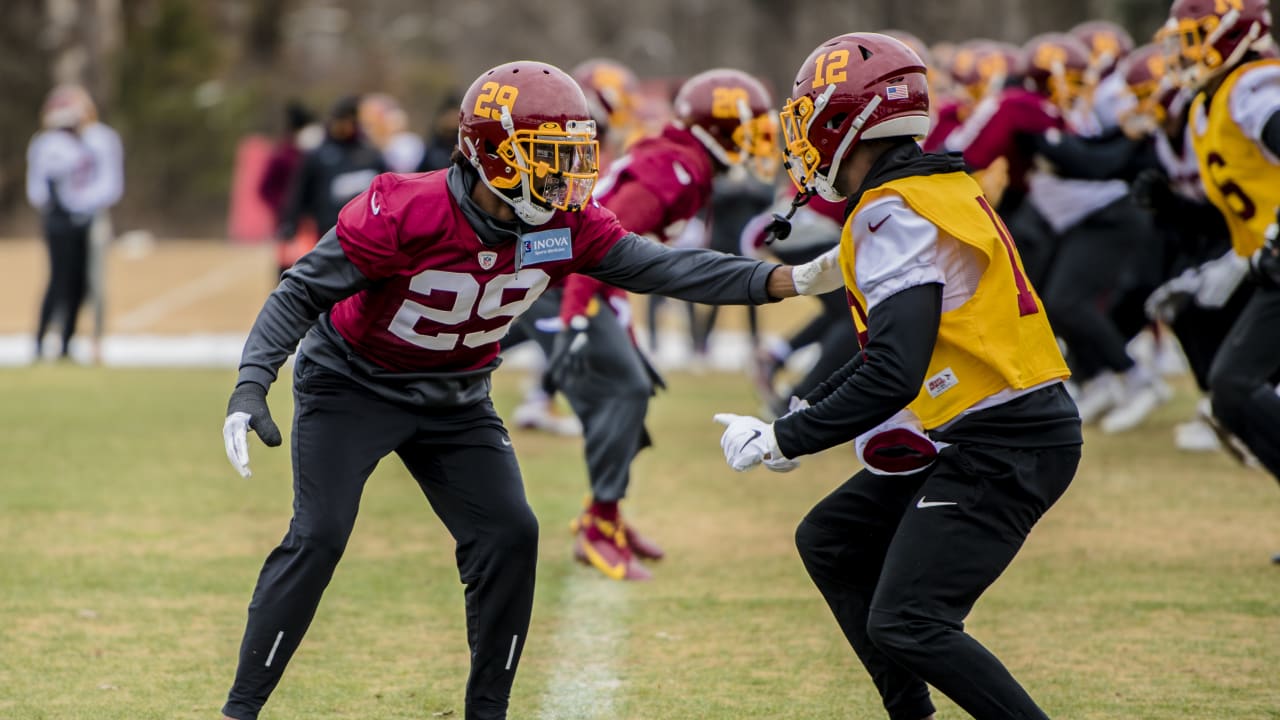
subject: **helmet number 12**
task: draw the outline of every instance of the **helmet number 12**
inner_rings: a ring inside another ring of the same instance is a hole
[[[481,85],[481,91],[477,98],[473,113],[478,117],[485,117],[495,120],[501,120],[501,112],[495,105],[504,106],[511,112],[518,93],[518,88],[510,85],[501,85],[493,80]]]
[[[818,56],[815,61],[815,76],[813,84],[815,88],[837,83],[844,82],[847,78],[846,68],[849,60],[849,51],[845,49],[838,49]]]

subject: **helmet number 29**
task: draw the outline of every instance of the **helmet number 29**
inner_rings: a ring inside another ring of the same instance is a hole
[[[815,75],[813,84],[814,88],[822,87],[828,85],[843,82],[847,79],[846,69],[849,59],[849,51],[845,49],[838,49],[818,56],[815,61]]]
[[[495,106],[504,106],[511,111],[518,94],[518,88],[510,85],[501,85],[494,81],[488,81],[481,86],[481,91],[477,98],[473,113],[478,117],[500,120],[502,112]]]

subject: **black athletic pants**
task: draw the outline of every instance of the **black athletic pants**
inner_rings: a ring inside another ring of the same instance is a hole
[[[537,521],[526,500],[520,472],[506,430],[488,401],[467,408],[413,409],[386,401],[299,355],[295,376],[296,407],[293,430],[294,512],[287,535],[265,562],[252,597],[235,680],[223,713],[238,720],[253,720],[278,682],[309,625],[352,531],[365,482],[381,458],[397,452],[456,541],[456,557],[465,593],[467,635],[472,657],[466,695],[465,720],[505,718],[511,687],[527,634],[533,600],[538,532]]]
[[[1280,398],[1275,391],[1276,382],[1280,379],[1280,288],[1259,287],[1254,292],[1214,358],[1209,380],[1213,413],[1232,433],[1239,437],[1274,477],[1280,481]]]
[[[581,351],[585,356],[582,370],[574,375],[560,369],[567,349],[562,341],[553,353],[550,373],[583,426],[585,456],[593,501],[618,502],[625,498],[629,487],[631,463],[637,454],[652,443],[644,425],[649,401],[661,379],[644,358],[615,314],[602,303],[600,311],[591,317],[587,332],[588,341]]]
[[[862,470],[816,505],[798,527],[795,541],[808,572],[829,605],[847,639],[870,674],[891,720],[921,720],[935,711],[926,684],[938,689],[978,720],[1043,719],[1047,717],[995,656],[964,631],[963,622],[977,600],[1011,562],[1035,523],[1069,486],[1080,457],[1080,445],[1027,450],[958,442],[942,451],[935,465],[913,476],[881,476]]]
[[[1242,313],[1254,291],[1254,285],[1245,281],[1223,307],[1214,309],[1204,308],[1192,303],[1177,313],[1171,328],[1182,349],[1198,388],[1201,392],[1208,393],[1210,389],[1209,380],[1212,364],[1227,335]]]
[[[1064,340],[1068,348],[1072,371],[1078,381],[1086,381],[1104,369],[1119,373],[1131,369],[1135,363],[1127,354],[1125,337],[1108,312],[1116,299],[1115,292],[1125,274],[1131,268],[1133,255],[1154,231],[1150,220],[1127,196],[1092,214],[1080,223],[1063,233],[1043,287],[1039,287],[1046,311],[1056,334]]]
[[[41,306],[36,335],[37,357],[43,345],[43,340],[50,324],[57,316],[61,332],[60,354],[65,357],[69,354],[69,345],[76,328],[79,311],[86,298],[88,287],[89,236],[90,224],[78,224],[64,212],[51,212],[44,217],[43,226],[49,257],[50,274],[49,281]]]

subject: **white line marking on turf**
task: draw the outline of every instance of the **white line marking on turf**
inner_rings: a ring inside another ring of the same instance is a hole
[[[618,646],[623,640],[623,620],[628,613],[630,595],[636,590],[622,582],[609,580],[593,575],[594,571],[578,568],[567,579],[563,598],[557,614],[559,625],[552,640],[555,656],[561,658],[553,671],[543,698],[539,720],[589,720],[593,718],[609,719],[614,717],[614,694],[621,685],[614,666]]]
[[[162,318],[178,310],[197,303],[225,289],[245,276],[245,266],[243,262],[237,261],[211,270],[189,282],[184,283],[157,296],[137,307],[123,314],[111,323],[113,332],[133,332],[146,328]]]
[[[504,670],[511,670],[518,639],[518,635],[513,635],[507,661]]]
[[[270,652],[265,662],[265,667],[270,667],[273,661],[276,652],[283,637],[283,631],[279,631],[274,642]]]

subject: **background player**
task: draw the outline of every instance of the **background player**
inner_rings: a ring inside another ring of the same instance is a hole
[[[661,380],[635,344],[630,328],[630,307],[624,292],[592,278],[576,275],[566,281],[561,317],[566,327],[559,352],[552,358],[552,375],[582,422],[591,495],[587,508],[575,522],[575,556],[614,579],[647,579],[652,575],[636,560],[661,558],[663,550],[622,519],[618,506],[629,488],[631,459],[650,442],[644,423],[650,397]],[[683,84],[674,101],[675,119],[656,136],[636,141],[625,155],[614,162],[598,193],[600,203],[614,212],[628,231],[654,236],[668,242],[710,202],[715,177],[733,167],[768,162],[776,151],[772,130],[769,95],[759,80],[733,69],[715,69],[698,74]]]
[[[1277,258],[1274,226],[1280,201],[1280,60],[1261,57],[1273,48],[1270,10],[1263,0],[1175,0],[1163,33],[1178,50],[1171,58],[1181,84],[1196,94],[1188,112],[1188,132],[1199,161],[1200,175],[1208,199],[1224,214],[1236,254],[1251,259],[1257,287],[1214,359],[1209,379],[1213,415],[1243,442],[1273,477],[1280,479],[1280,400],[1275,387],[1280,376],[1280,263]]]

